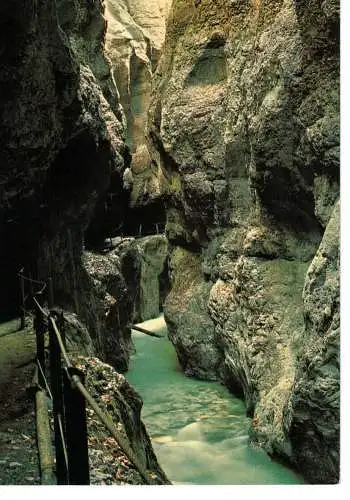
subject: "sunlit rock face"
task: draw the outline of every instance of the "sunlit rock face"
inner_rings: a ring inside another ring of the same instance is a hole
[[[137,250],[140,257],[140,275],[138,299],[135,305],[135,321],[144,321],[159,317],[161,310],[164,296],[167,291],[168,281],[167,265],[168,247],[167,237],[163,234],[152,235],[141,238],[135,241]]]
[[[103,48],[107,27],[107,23],[104,15],[105,11],[104,0],[98,0],[88,1],[80,0],[73,2],[70,0],[57,0],[57,5],[59,21],[60,26],[66,35],[75,58],[81,63],[89,66],[97,79],[104,95],[119,119],[121,119],[121,113],[118,95],[115,84],[112,77],[110,64]]]
[[[106,40],[106,51],[111,60],[113,68],[113,74],[120,93],[120,99],[126,115],[127,125],[127,143],[132,153],[131,170],[132,174],[131,179],[131,205],[144,204],[160,195],[157,169],[152,165],[145,137],[145,130],[152,86],[152,76],[158,62],[165,35],[165,25],[170,6],[172,0],[106,0],[107,35]]]
[[[318,256],[326,243],[318,249],[327,225],[332,223],[332,245],[337,243],[337,231],[331,215],[339,194],[339,6],[337,1],[306,1],[280,0],[252,1],[204,0],[197,6],[186,0],[174,0],[169,17],[163,55],[155,77],[148,129],[153,159],[159,171],[158,182],[167,207],[167,234],[171,245],[170,268],[173,286],[165,305],[165,313],[170,335],[186,373],[205,378],[223,380],[232,391],[244,395],[248,412],[252,417],[252,436],[272,454],[282,456],[291,462],[312,482],[336,482],[338,478],[339,454],[336,422],[339,422],[339,396],[337,392],[338,334],[335,309],[339,289],[332,273],[332,293],[320,294],[331,268],[338,274],[333,258],[324,263]],[[329,319],[320,324],[311,310],[316,301],[327,310]],[[318,335],[314,348],[307,348],[308,340]],[[327,424],[324,419],[325,412],[334,416]]]

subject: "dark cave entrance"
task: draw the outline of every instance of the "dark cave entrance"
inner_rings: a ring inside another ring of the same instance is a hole
[[[164,205],[162,200],[159,199],[144,206],[135,208],[130,208],[127,213],[123,224],[118,235],[122,234],[129,236],[146,236],[155,234],[164,233],[166,218]]]
[[[43,202],[50,205],[51,211],[53,205],[57,204],[61,215],[66,210],[70,217],[76,219],[79,213],[87,214],[86,208],[94,194],[105,190],[108,184],[110,173],[110,147],[108,141],[97,144],[96,139],[89,131],[83,131],[69,141],[66,147],[59,152],[48,171],[42,193]]]
[[[88,250],[100,250],[105,246],[110,246],[110,240],[116,237],[141,237],[164,233],[165,229],[166,218],[165,207],[163,201],[159,199],[144,206],[135,208],[130,208],[129,203],[129,197],[130,193],[122,190],[118,175],[111,184],[107,192],[98,203],[93,217],[88,228],[85,233],[85,248]]]

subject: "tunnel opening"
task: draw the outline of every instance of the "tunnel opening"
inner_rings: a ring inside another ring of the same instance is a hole
[[[164,233],[165,228],[166,218],[164,203],[161,199],[158,199],[142,207],[130,208],[127,213],[121,229],[119,233],[130,236],[146,236],[156,234]]]
[[[114,237],[120,234],[123,226],[123,222],[126,216],[128,209],[129,197],[129,193],[123,189],[121,176],[119,172],[112,172],[110,179],[110,183],[106,191],[97,203],[92,217],[84,235],[85,247],[88,250],[100,249],[103,246],[105,239]]]
[[[122,189],[120,178],[115,177],[108,191],[101,201],[97,205],[93,218],[85,234],[85,248],[88,250],[97,250],[101,251],[104,248],[109,248],[113,243],[113,238],[141,237],[158,234],[165,234],[166,216],[163,200],[158,199],[142,207],[130,208],[130,193]]]

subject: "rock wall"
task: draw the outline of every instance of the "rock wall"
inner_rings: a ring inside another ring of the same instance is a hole
[[[107,35],[106,40],[106,50],[112,62],[114,77],[120,93],[120,99],[126,115],[127,125],[127,135],[126,140],[132,154],[132,158],[129,172],[124,181],[132,187],[131,198],[131,205],[148,203],[160,195],[157,168],[152,163],[145,137],[145,132],[148,111],[151,95],[153,73],[157,65],[165,36],[165,23],[172,0],[106,0]]]
[[[79,356],[74,360],[76,366],[84,372],[86,386],[103,410],[108,413],[114,422],[123,438],[128,444],[146,472],[150,485],[171,484],[158,462],[153,450],[151,441],[141,420],[142,401],[139,395],[127,381],[124,376],[118,373],[109,365],[103,363],[97,358]],[[87,409],[88,416],[87,420],[88,428],[90,469],[90,484],[97,485],[140,485],[145,484],[144,480],[125,454],[100,421],[96,419],[93,409]]]
[[[333,482],[339,476],[340,400],[340,379],[339,350],[340,328],[339,274],[340,258],[339,240],[340,220],[340,204],[336,203],[321,243],[306,275],[303,293],[305,324],[305,332],[303,336],[301,348],[298,353],[296,373],[293,387],[288,404],[285,410],[285,423],[294,453],[293,460],[318,482]],[[317,450],[318,467],[314,470],[310,469],[314,464],[313,450]]]
[[[141,322],[158,317],[162,310],[164,298],[168,291],[169,286],[168,265],[168,242],[165,234],[156,234],[142,237],[118,237],[106,239],[106,247],[104,251],[96,251],[84,252],[83,258],[85,270],[89,279],[97,280],[102,287],[103,291],[102,297],[106,304],[103,308],[107,316],[111,316],[108,321],[112,328],[112,324],[123,324],[130,331],[131,323]],[[127,345],[124,346],[127,352],[129,348],[129,335],[125,332],[121,338],[114,338],[115,346],[110,351],[115,355],[120,348],[119,343],[123,343],[123,338],[128,338]],[[117,310],[113,312],[110,306],[116,304]],[[85,278],[81,275],[80,280]]]
[[[161,313],[162,299],[168,285],[167,266],[168,243],[165,235],[158,234],[141,238],[113,238],[106,241],[110,248],[84,251],[80,257],[76,256],[68,262],[59,279],[60,287],[56,294],[57,303],[65,309],[64,320],[61,328],[66,330],[66,337],[70,342],[70,350],[91,356],[94,351],[87,348],[90,342],[84,327],[78,320],[82,318],[92,338],[95,351],[106,361],[122,372],[127,372],[130,354],[133,349],[131,339],[131,325],[138,321],[143,321],[157,317]],[[72,236],[72,231],[68,230],[68,244]],[[77,314],[68,313],[72,308],[73,299],[73,309]],[[67,295],[67,290],[71,290],[71,295]],[[80,262],[79,266],[74,265],[76,261]]]
[[[173,286],[164,307],[170,334],[185,372],[203,378],[223,380],[232,391],[245,397],[248,414],[252,416],[252,437],[270,452],[288,460],[312,482],[337,482],[339,470],[337,427],[339,423],[337,307],[336,254],[338,238],[332,211],[339,194],[339,5],[337,1],[253,0],[203,0],[197,7],[190,0],[174,0],[168,21],[163,55],[156,74],[148,128],[150,151],[159,171],[158,182],[167,207],[167,234],[171,245],[170,266]],[[317,337],[318,341],[309,346],[309,340]],[[324,413],[334,416],[325,422]]]
[[[1,70],[0,82],[2,93],[0,101],[1,235],[1,261],[7,263],[1,267],[0,302],[3,316],[18,312],[19,298],[17,271],[23,267],[26,275],[45,281],[50,275],[53,281],[54,303],[77,315],[88,328],[98,353],[107,360],[110,344],[115,343],[132,319],[125,316],[119,330],[108,323],[100,297],[100,290],[87,274],[82,257],[85,231],[93,215],[97,203],[114,179],[114,196],[123,198],[122,180],[126,150],[118,96],[103,50],[105,27],[102,3],[71,0],[44,1],[40,0],[13,1],[10,6],[0,6],[1,32]],[[126,369],[128,356],[115,356],[120,360],[114,364],[121,369]],[[26,295],[31,288],[26,284]]]
[[[161,311],[163,296],[162,282],[161,280],[163,275],[166,288],[168,279],[167,270],[168,243],[165,235],[160,234],[141,238],[135,241],[140,257],[140,276],[138,300],[135,305],[135,315],[134,320],[141,322],[158,317]]]
[[[68,348],[76,354],[98,355],[121,372],[127,369],[129,357],[130,330],[139,282],[139,255],[128,241],[111,254],[85,251],[86,231],[90,230],[89,238],[107,231],[108,227],[99,232],[98,225],[108,226],[100,217],[100,207],[106,204],[106,192],[120,207],[118,217],[122,218],[126,195],[123,190],[123,174],[129,157],[124,138],[125,120],[119,101],[119,96],[103,47],[106,28],[103,0],[12,0],[0,3],[0,260],[0,319],[18,314],[20,300],[18,270],[35,280],[31,285],[25,281],[25,296],[43,288],[42,281],[46,286],[45,295],[50,303],[49,277],[52,281],[53,298],[58,325],[66,332]],[[141,400],[122,376],[96,358],[84,358],[90,385],[100,385],[102,378],[109,394],[101,401],[110,403],[112,414],[123,423],[122,428],[142,463],[148,468],[154,484],[170,484],[155,457],[148,435],[140,419]],[[128,463],[129,470],[121,472],[114,482],[143,483]],[[124,456],[116,465],[123,468]]]

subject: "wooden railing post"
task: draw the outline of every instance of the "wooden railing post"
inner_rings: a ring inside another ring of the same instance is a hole
[[[75,388],[71,381],[70,375],[78,375],[83,384],[84,382],[83,373],[75,368],[67,368],[63,370],[64,386],[64,394],[65,416],[66,431],[67,449],[68,463],[69,485],[86,485],[90,484],[89,469],[88,445],[87,434],[86,409],[86,404],[85,399],[81,393]]]
[[[55,440],[56,462],[56,470],[57,482],[59,485],[68,484],[68,472],[65,452],[64,435],[64,412],[63,399],[62,376],[62,372],[60,348],[51,322],[49,319],[49,335],[50,357],[51,390],[53,399],[53,408],[54,426]]]

